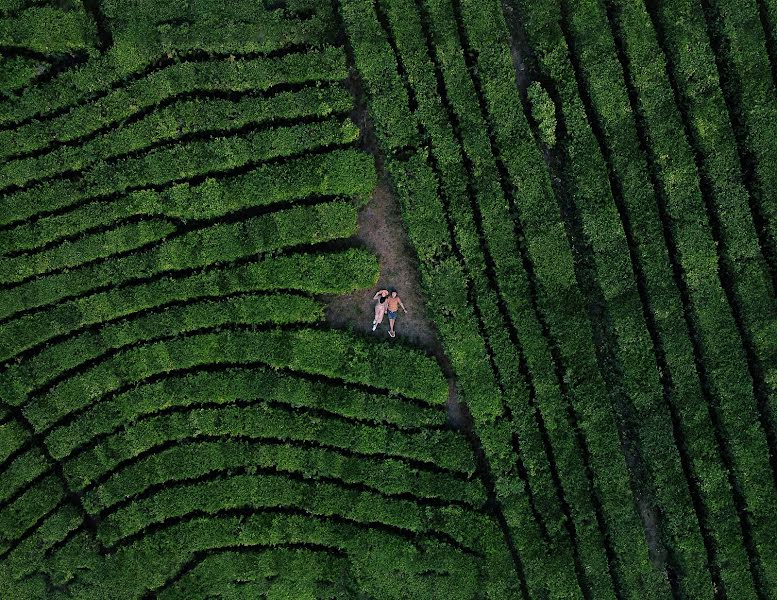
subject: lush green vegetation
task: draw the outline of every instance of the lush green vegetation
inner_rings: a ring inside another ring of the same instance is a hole
[[[752,33],[757,8],[688,2],[686,17],[679,2],[654,3],[648,8],[614,1],[477,3],[468,1],[349,0],[343,11],[378,133],[396,123],[414,123],[417,129],[400,138],[379,134],[437,321],[494,474],[497,492],[522,561],[521,578],[530,597],[721,597],[769,597],[776,589],[772,581],[775,486],[774,338],[773,235],[769,230],[771,203],[763,183],[776,160],[746,120],[764,117],[774,101],[774,82],[766,71],[732,96],[732,79],[746,76],[735,66],[758,48],[755,66],[768,62],[763,31]],[[689,47],[705,55],[680,75],[675,60],[689,60]],[[707,77],[694,77],[704,60],[714,69]],[[694,115],[694,95],[711,105]],[[386,105],[382,100],[390,91],[396,100]],[[679,88],[698,83],[699,92]]]
[[[12,598],[533,599],[765,599],[777,596],[777,180],[777,4],[772,0],[384,0],[188,2],[0,0],[0,596]],[[329,299],[375,287],[381,273],[378,257],[353,238],[366,223],[358,215],[380,183],[396,198],[419,271],[427,312],[443,348],[423,348],[334,328],[325,319]]]

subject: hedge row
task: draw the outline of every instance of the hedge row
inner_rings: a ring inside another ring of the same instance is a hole
[[[7,284],[20,282],[56,269],[71,268],[119,253],[124,253],[161,242],[165,237],[175,231],[176,227],[172,222],[161,219],[151,219],[143,221],[123,224],[104,232],[88,235],[72,242],[65,242],[34,254],[16,257],[0,258],[0,281]]]
[[[40,69],[46,69],[49,63],[37,59],[20,56],[4,56],[0,58],[0,91],[4,94],[11,94],[19,90],[30,83],[29,82],[38,75]]]
[[[0,0],[0,12],[5,13],[5,16],[18,12],[35,5],[48,4],[45,0],[41,2],[40,0]]]
[[[64,496],[64,492],[61,480],[54,475],[50,475],[28,489],[8,506],[0,510],[0,558],[10,549],[12,544],[39,520],[58,506]]]
[[[485,11],[466,2],[454,10],[446,2],[432,3],[432,28],[438,27],[437,44],[447,44],[446,73],[457,63],[460,74],[466,72],[465,60],[456,52],[457,24],[468,38],[462,41],[473,48],[478,77],[463,84],[452,79],[447,87],[464,129],[469,115],[481,114],[479,144],[468,151],[483,182],[480,186],[492,199],[482,207],[483,226],[508,311],[519,332],[536,392],[536,403],[545,421],[562,489],[558,490],[568,504],[576,533],[574,550],[586,566],[583,585],[587,584],[594,595],[605,596],[612,593],[602,536],[613,531],[600,531],[596,521],[592,484],[586,471],[584,443],[592,453],[609,457],[606,468],[593,462],[593,486],[602,481],[614,482],[615,464],[611,459],[620,449],[608,419],[613,419],[605,401],[599,406],[600,415],[590,416],[580,408],[582,397],[576,397],[574,385],[566,387],[555,372],[550,347],[558,339],[543,333],[543,305],[531,306],[532,285],[521,261],[519,245],[512,227],[517,215],[508,209],[508,202],[524,198],[516,193],[517,183],[526,176],[520,169],[526,169],[525,150],[516,150],[514,131],[496,133],[499,128],[511,127],[512,119],[524,125],[523,138],[531,144],[514,81],[503,22],[500,27],[499,10]],[[601,398],[606,393],[597,374],[589,330],[586,323],[557,322],[555,313],[549,312],[550,326],[576,334],[575,348],[588,347],[588,356],[579,356],[558,367],[565,368],[581,359],[593,366],[589,375]],[[624,467],[620,468],[621,489],[601,494],[601,505],[605,515],[619,515],[630,499]],[[532,487],[536,494],[544,483],[538,482]],[[579,422],[569,418],[572,412],[578,413]],[[481,94],[483,106],[477,104],[477,93]],[[600,421],[595,425],[588,422],[589,418]],[[492,156],[498,157],[500,172]],[[502,37],[493,35],[501,29]],[[510,119],[502,124],[500,117]],[[530,144],[528,151],[537,152]],[[619,524],[612,529],[625,529]],[[520,227],[516,234],[524,235]],[[570,301],[580,296],[570,295]],[[469,95],[463,92],[469,86]]]
[[[306,297],[284,294],[248,295],[222,299],[205,299],[120,321],[104,325],[95,331],[89,331],[48,346],[28,359],[11,364],[0,376],[0,385],[4,388],[3,399],[12,405],[23,404],[23,397],[85,363],[98,358],[112,351],[150,340],[171,337],[194,331],[232,324],[260,325],[268,324],[311,323],[323,320],[323,303]]]
[[[351,149],[345,149],[291,159],[286,162],[259,166],[245,174],[206,179],[203,183],[181,183],[161,190],[145,189],[121,195],[108,201],[97,201],[85,204],[65,213],[40,218],[31,223],[23,223],[9,229],[0,230],[0,249],[4,252],[16,252],[28,250],[66,238],[88,229],[100,227],[140,216],[160,216],[183,220],[196,219],[210,219],[240,209],[302,199],[313,195],[354,197],[361,202],[366,202],[377,182],[374,160],[369,154]],[[60,248],[74,247],[75,243],[66,240],[59,243]]]
[[[276,87],[315,81],[331,82],[344,80],[347,76],[344,51],[340,48],[326,47],[305,52],[295,52],[276,58],[213,59],[203,62],[177,62],[129,83],[92,102],[76,106],[65,114],[52,119],[36,120],[15,129],[0,132],[0,156],[6,158],[47,148],[52,143],[76,142],[82,137],[119,124],[123,120],[153,109],[161,103],[165,104],[180,97],[186,98],[191,92],[222,92],[243,93],[251,91],[262,92]],[[147,116],[145,121],[157,123],[163,134],[165,122],[156,109]],[[175,114],[177,103],[166,110],[169,117]]]
[[[45,456],[40,449],[34,447],[23,453],[9,464],[2,472],[2,485],[0,485],[0,506],[5,507],[9,499],[24,485],[45,471],[49,470],[49,464]]]
[[[258,511],[246,516],[227,514],[192,517],[147,535],[97,563],[98,558],[88,559],[88,541],[82,537],[56,556],[55,572],[60,579],[70,574],[80,573],[84,590],[104,594],[113,593],[128,597],[141,596],[145,590],[158,588],[175,575],[195,552],[232,547],[237,543],[248,550],[260,545],[280,545],[286,543],[309,543],[345,550],[353,563],[352,572],[358,579],[357,589],[363,593],[387,600],[432,597],[441,593],[453,600],[467,600],[477,595],[485,583],[478,578],[478,571],[474,558],[452,550],[450,546],[422,538],[408,539],[398,534],[356,524],[303,514],[285,514],[278,511]],[[386,569],[386,565],[395,565],[397,571]]]
[[[351,249],[346,251],[327,253],[298,253],[272,259],[268,258],[236,267],[232,265],[218,266],[183,277],[171,274],[119,288],[102,291],[60,303],[48,310],[30,314],[0,325],[0,355],[4,360],[35,345],[57,336],[67,334],[80,328],[136,313],[168,303],[223,295],[236,292],[279,290],[296,290],[318,294],[341,294],[375,285],[380,272],[375,256],[364,250]]]
[[[24,186],[35,181],[87,169],[95,165],[129,155],[137,155],[145,150],[152,152],[159,146],[169,145],[180,137],[226,136],[249,127],[316,116],[343,115],[352,108],[353,99],[343,87],[307,88],[283,92],[266,97],[249,95],[235,100],[196,100],[179,103],[155,112],[145,118],[75,146],[60,147],[39,157],[6,161],[0,168],[0,184]]]
[[[702,157],[701,173],[711,188],[707,201],[718,218],[720,239],[717,249],[723,283],[739,305],[741,323],[751,338],[755,359],[765,366],[774,364],[777,324],[773,291],[770,287],[751,217],[746,193],[742,185],[740,168],[730,122],[725,118],[726,112],[700,7],[683,1],[660,7],[656,16],[664,33],[668,61],[685,106],[693,147]],[[771,589],[777,589],[776,539],[768,534],[774,527],[773,515],[777,512],[774,473],[769,464],[770,450],[759,422],[764,423],[774,432],[774,415],[775,401],[772,393],[769,406],[760,406],[752,400],[752,380],[732,371],[734,366],[743,359],[742,340],[720,329],[720,309],[706,316],[710,338],[704,341],[708,356],[712,355],[711,375],[720,398],[721,416],[735,471],[750,517],[753,537],[760,554],[766,585]],[[715,86],[701,85],[702,79],[687,77],[691,71],[708,81],[715,81]]]
[[[253,548],[249,546],[235,551],[216,552],[204,559],[172,585],[158,593],[159,599],[187,598],[220,594],[230,597],[260,597],[264,595],[275,597],[304,598],[308,596],[316,598],[346,598],[356,593],[356,583],[350,571],[350,564],[347,557],[337,553],[339,548],[325,546],[310,548],[261,546]]]
[[[249,439],[270,445],[281,443],[303,448],[316,447],[406,463],[414,469],[434,472],[447,471],[451,477],[469,479],[474,469],[472,457],[465,442],[452,431],[434,431],[410,432],[350,421],[346,419],[314,419],[306,412],[260,402],[252,403],[251,407],[229,406],[214,408],[193,407],[190,411],[156,415],[127,424],[125,428],[63,462],[63,471],[70,487],[78,491],[93,486],[95,481],[109,475],[144,452],[172,442],[196,441],[199,436],[216,436]]]
[[[723,281],[739,306],[740,318],[750,340],[755,358],[763,369],[768,369],[771,419],[771,429],[775,431],[777,415],[777,371],[774,367],[777,350],[777,305],[774,301],[775,292],[768,278],[768,270],[758,242],[748,202],[748,196],[742,182],[741,168],[733,133],[719,85],[714,57],[706,32],[703,12],[700,4],[684,1],[661,7],[656,13],[666,36],[666,47],[682,100],[685,105],[694,146],[703,159],[701,169],[711,189],[707,200],[719,223],[719,253],[722,260],[721,273],[731,281]],[[770,495],[776,495],[773,486]],[[777,587],[777,570],[774,581]]]
[[[469,230],[472,240],[462,239],[461,248],[477,290],[477,299],[501,382],[506,392],[505,400],[512,413],[512,428],[520,438],[520,456],[514,456],[515,448],[505,427],[485,422],[480,433],[484,445],[491,453],[491,463],[507,514],[511,514],[513,503],[522,501],[520,497],[509,498],[516,488],[515,460],[523,461],[535,507],[541,516],[554,546],[558,577],[552,582],[554,595],[577,594],[572,552],[580,551],[587,557],[593,574],[597,555],[604,560],[600,535],[595,526],[577,540],[582,548],[573,547],[567,533],[561,501],[570,502],[577,523],[595,523],[579,449],[573,436],[552,370],[541,371],[535,362],[528,376],[523,376],[516,367],[522,359],[503,325],[505,320],[522,324],[516,340],[526,354],[541,353],[545,342],[540,338],[527,345],[525,335],[534,317],[527,303],[526,277],[514,236],[513,225],[488,136],[487,125],[481,115],[475,88],[457,44],[457,26],[451,8],[439,3],[430,3],[428,18],[438,64],[444,65],[441,74],[449,100],[454,127],[458,126],[462,149],[472,166],[466,174],[460,159],[447,161],[452,154],[440,143],[440,166],[447,184],[457,230]],[[469,217],[467,195],[477,203],[477,212]],[[492,260],[494,280],[486,281],[487,262]],[[551,460],[558,470],[560,487],[551,475]],[[534,586],[548,585],[538,573]],[[496,308],[499,301],[504,302],[506,314]],[[430,88],[430,105],[434,106],[434,88]],[[400,10],[396,14],[397,30],[402,20]],[[537,539],[535,553],[540,554],[542,542]],[[520,529],[524,525],[517,520],[512,526]],[[482,234],[477,247],[471,244]],[[582,492],[576,496],[569,494],[570,490]],[[606,566],[601,566],[606,580]],[[422,80],[415,72],[414,80]],[[487,428],[496,430],[489,435]]]
[[[0,18],[0,45],[6,47],[17,47],[48,54],[71,53],[85,50],[96,55],[97,32],[94,21],[83,11],[71,11],[48,7],[30,7],[9,18]]]
[[[643,335],[636,331],[629,335],[616,323],[626,372],[633,371],[628,390],[634,409],[644,458],[654,483],[654,494],[663,515],[664,543],[673,550],[681,590],[690,597],[710,597],[714,590],[707,564],[707,556],[686,480],[682,471],[677,444],[688,448],[691,461],[708,461],[714,436],[695,368],[693,351],[684,319],[683,306],[678,289],[674,286],[672,267],[663,236],[661,218],[638,136],[614,43],[603,7],[589,2],[581,2],[571,8],[569,18],[571,33],[575,41],[575,51],[604,142],[608,145],[610,165],[622,191],[622,210],[630,226],[632,250],[647,296],[643,311],[649,310],[657,339],[657,351],[663,353],[668,369],[664,376],[671,386],[669,401],[683,437],[673,440],[671,417],[656,385],[645,386],[646,376],[633,367],[650,364],[650,350],[638,341]],[[714,460],[703,468],[721,471],[711,477],[724,479],[723,465]],[[630,308],[620,298],[626,319],[640,301],[632,295]],[[692,430],[704,426],[709,439],[703,444]],[[704,528],[709,529],[711,523],[701,522]]]
[[[716,248],[706,215],[692,150],[683,136],[683,127],[666,75],[666,66],[648,15],[643,9],[618,1],[618,20],[638,104],[650,146],[650,155],[655,165],[661,196],[666,199],[662,217],[671,235],[670,253],[676,251],[676,260],[683,272],[690,303],[689,316],[701,338],[700,348],[705,367],[699,374],[708,380],[701,383],[712,384],[715,406],[706,407],[706,399],[692,403],[687,400],[699,397],[694,382],[688,382],[681,407],[686,442],[691,452],[694,473],[700,480],[699,490],[708,512],[708,526],[713,537],[724,584],[732,595],[746,597],[753,595],[753,583],[748,572],[742,537],[731,495],[728,470],[722,461],[730,441],[745,433],[759,435],[753,429],[753,414],[747,407],[753,404],[752,386],[734,322],[717,274]],[[716,432],[706,411],[714,418],[721,419],[724,427],[718,434],[726,437],[722,449],[716,442]],[[676,359],[672,378],[679,391],[685,384]],[[674,336],[666,339],[679,343],[683,338]],[[665,344],[668,359],[671,347]]]
[[[478,329],[476,311],[467,294],[468,282],[459,262],[453,257],[441,258],[434,252],[451,243],[446,232],[437,231],[445,224],[445,216],[440,201],[435,174],[427,164],[427,159],[419,153],[404,161],[391,160],[386,163],[402,208],[403,218],[412,242],[421,260],[421,278],[431,317],[436,323],[455,370],[461,399],[471,408],[475,418],[488,418],[477,432],[484,447],[504,449],[499,455],[488,454],[488,461],[512,465],[506,469],[515,468],[516,458],[510,448],[511,426],[493,416],[501,402],[501,394],[488,361],[486,347]],[[542,578],[540,567],[553,564],[556,573],[567,567],[558,565],[542,541],[538,524],[534,521],[529,500],[521,484],[509,486],[502,485],[498,490],[502,511],[511,526],[511,537],[518,549],[524,568],[532,570],[537,587],[554,586],[553,581]],[[515,565],[509,563],[501,568],[501,582],[510,591],[494,597],[511,597],[521,594],[515,575]],[[515,473],[511,483],[517,483]]]
[[[11,420],[0,425],[0,462],[4,462],[15,452],[24,445],[30,436],[26,429],[16,420]]]
[[[452,477],[447,474],[416,470],[397,460],[362,456],[351,456],[324,448],[254,443],[248,441],[227,438],[223,441],[204,441],[193,444],[178,445],[138,461],[114,473],[108,480],[84,494],[84,507],[92,514],[102,513],[117,504],[139,495],[151,486],[172,485],[179,481],[189,481],[206,476],[212,477],[234,471],[246,470],[269,471],[281,476],[286,473],[312,479],[336,480],[348,484],[362,485],[382,495],[393,496],[414,496],[422,506],[425,499],[435,499],[457,505],[465,503],[475,508],[481,507],[485,499],[484,489],[473,482]]]
[[[207,364],[259,362],[278,368],[283,367],[351,382],[372,385],[432,404],[443,404],[447,399],[447,386],[434,359],[419,355],[409,364],[406,350],[400,347],[384,348],[379,355],[374,354],[374,348],[352,336],[340,332],[304,329],[296,331],[226,331],[219,333],[196,334],[189,337],[151,343],[115,353],[87,370],[77,373],[26,405],[23,412],[37,430],[44,429],[60,418],[125,385],[140,382],[155,374]],[[398,369],[394,361],[404,366]]]
[[[457,541],[469,537],[469,520],[460,519],[467,513],[454,507],[447,507],[444,511],[431,507],[422,507],[410,500],[388,499],[376,494],[322,481],[315,481],[314,485],[280,476],[241,475],[200,483],[172,486],[146,498],[139,499],[103,518],[97,528],[97,539],[110,548],[115,548],[124,538],[140,532],[154,523],[200,511],[213,514],[234,508],[248,507],[256,509],[291,508],[313,516],[333,516],[364,525],[387,525],[400,531],[422,536],[439,532]]]
[[[665,414],[656,413],[654,404],[662,405],[661,392],[654,382],[652,389],[645,387],[648,381],[657,379],[655,369],[640,373],[641,368],[655,361],[645,344],[639,349],[639,339],[647,341],[643,327],[634,322],[632,314],[639,312],[639,301],[634,290],[629,265],[624,263],[628,254],[622,231],[615,245],[610,232],[620,230],[617,216],[601,200],[611,195],[606,187],[605,166],[598,155],[593,135],[581,140],[589,126],[574,88],[565,87],[565,83],[575,81],[571,66],[558,59],[557,45],[562,33],[557,30],[555,36],[545,40],[546,68],[557,74],[555,83],[564,99],[567,122],[572,141],[570,145],[570,160],[576,172],[579,197],[576,202],[583,215],[583,224],[592,242],[599,280],[605,297],[610,299],[610,313],[614,321],[615,334],[622,340],[619,351],[622,365],[627,375],[635,422],[639,423],[649,466],[654,473],[663,472],[672,467],[677,471],[677,454],[669,444],[660,449],[659,439],[669,437],[669,424]],[[655,261],[651,259],[650,239],[657,234],[656,226],[643,231],[645,220],[641,218],[642,205],[649,205],[651,193],[642,173],[642,181],[633,161],[627,164],[623,149],[613,148],[615,174],[621,178],[620,184],[625,198],[625,211],[632,211],[635,257],[647,274],[648,290],[660,295],[662,274],[656,272]],[[703,570],[706,560],[698,534],[692,526],[690,533],[697,538],[689,548],[687,539],[676,549],[680,563],[689,568],[685,573],[690,579],[681,583],[704,595],[706,575]],[[591,85],[592,102],[602,112],[609,111],[614,115],[625,109],[608,107],[613,95],[613,84],[601,80],[603,67],[591,66],[603,51],[601,47],[587,47],[579,52],[584,76],[587,69],[600,69],[595,84]],[[674,512],[678,500],[685,496],[686,514],[690,507],[684,483],[680,479],[680,487],[670,491],[662,481],[656,483],[659,501],[665,504],[670,535],[678,539],[684,536],[688,526],[688,515]],[[582,23],[573,16],[572,30],[582,38],[581,30],[591,25]],[[613,130],[605,132],[624,140],[622,126],[610,124]],[[598,158],[598,180],[590,168],[592,155]],[[619,74],[614,58],[610,68]],[[665,327],[663,331],[676,327],[676,323]],[[590,31],[586,31],[585,39],[591,39]],[[620,263],[620,273],[612,267]],[[615,90],[622,89],[622,84],[616,84]],[[669,277],[666,267],[663,277]]]
[[[753,170],[758,184],[756,201],[764,217],[764,229],[772,254],[766,258],[775,260],[775,242],[777,238],[777,170],[773,169],[774,158],[777,154],[777,103],[776,82],[772,78],[764,31],[759,20],[759,9],[768,15],[770,3],[773,12],[777,6],[768,0],[762,2],[750,0],[746,2],[710,2],[720,16],[719,23],[712,23],[712,27],[720,27],[719,33],[724,37],[722,50],[725,54],[721,59],[727,61],[729,71],[720,74],[730,79],[730,85],[734,86],[738,98],[732,99],[745,127],[745,143],[754,160]],[[777,267],[770,265],[773,278]],[[773,384],[777,389],[777,377]],[[771,22],[773,28],[777,23]]]
[[[376,134],[383,151],[387,153],[405,147],[418,144],[418,133],[415,120],[407,109],[409,98],[397,72],[397,65],[392,55],[392,50],[380,25],[375,17],[373,8],[363,3],[344,1],[340,3],[340,10],[347,29],[349,43],[354,49],[354,62],[360,74],[369,82],[367,86],[367,101],[371,112],[381,117],[375,120]]]
[[[596,426],[586,424],[591,412],[581,405],[581,398],[602,396],[601,383],[591,345],[591,329],[584,317],[584,306],[576,283],[571,252],[542,158],[534,144],[515,84],[513,68],[507,48],[507,30],[500,11],[483,11],[472,3],[462,2],[458,16],[481,81],[480,91],[491,131],[494,152],[501,164],[503,184],[520,210],[514,206],[509,218],[515,221],[523,238],[525,259],[532,267],[531,275],[522,268],[514,270],[508,280],[511,287],[510,309],[526,350],[526,359],[538,390],[537,397],[556,450],[556,460],[562,480],[566,480],[563,491],[571,508],[578,549],[585,566],[583,581],[596,596],[612,595],[612,585],[604,555],[602,536],[592,511],[592,488],[582,463],[579,443],[596,444]],[[567,372],[561,381],[551,352],[557,343],[560,365]],[[585,395],[574,392],[582,385],[589,385]],[[581,420],[576,424],[570,419],[573,413]],[[607,399],[600,406],[606,416]],[[579,428],[577,436],[569,434]]]
[[[110,18],[115,14],[120,15],[123,26],[120,37],[114,42],[128,54],[124,58],[130,59],[137,64],[140,57],[153,55],[158,52],[183,52],[205,48],[211,52],[226,54],[238,52],[263,52],[267,46],[267,38],[272,36],[276,45],[280,39],[290,44],[300,39],[302,43],[326,44],[334,41],[336,30],[331,16],[332,8],[327,2],[309,6],[310,18],[289,18],[283,11],[271,10],[246,1],[230,3],[227,8],[202,2],[192,3],[188,19],[181,19],[181,8],[171,4],[161,11],[158,4],[147,0],[137,2],[130,8],[120,0],[109,0],[103,9]]]
[[[20,97],[0,102],[0,124],[6,128],[30,118],[43,118],[99,98],[109,93],[111,88],[126,85],[141,74],[153,72],[168,63],[187,59],[186,50],[167,45],[155,31],[143,26],[144,22],[135,14],[129,14],[121,30],[117,29],[113,46],[103,55],[93,58],[81,66],[66,71],[49,81],[25,89]],[[227,28],[210,24],[200,27],[200,33],[208,28],[216,29],[207,37],[192,38],[198,51],[208,53],[224,51],[225,56],[244,54],[248,52],[266,54],[281,51],[302,44],[325,44],[324,36],[331,26],[331,12],[322,7],[315,11],[312,19],[301,21],[287,19],[270,10],[263,15],[261,29],[253,24],[254,30],[247,35],[245,31],[231,31]],[[147,22],[157,22],[160,6],[155,6],[155,16]],[[127,11],[127,5],[118,5],[118,12]],[[101,5],[102,11],[107,12],[109,7]]]
[[[724,36],[722,52],[726,52],[730,63],[726,75],[731,78],[730,84],[739,98],[729,100],[734,103],[733,110],[740,115],[748,155],[744,159],[745,163],[752,158],[753,166],[744,165],[746,177],[754,177],[756,181],[750,185],[757,188],[751,192],[751,202],[756,203],[764,221],[755,225],[762,230],[762,251],[772,284],[758,279],[758,290],[767,293],[767,298],[775,299],[777,280],[777,210],[776,173],[772,166],[777,150],[775,143],[777,111],[777,83],[772,79],[758,12],[759,8],[750,2],[734,6],[727,3],[716,2],[720,15],[720,24]],[[763,311],[763,299],[747,295],[743,305],[746,312],[745,321],[750,329],[754,347],[765,375],[766,391],[771,401],[769,416],[773,432],[777,427],[777,369],[774,365],[777,354],[777,344],[773,338],[777,331],[777,310],[772,303],[768,310]],[[740,289],[740,294],[745,294],[749,286],[755,285],[751,277]],[[732,237],[734,247],[739,239]],[[755,173],[748,173],[747,169],[752,169]]]
[[[81,173],[75,181],[60,179],[45,182],[6,196],[3,219],[6,223],[28,218],[41,212],[54,210],[82,203],[90,199],[149,188],[165,188],[190,179],[260,164],[265,161],[303,155],[313,150],[349,144],[358,138],[359,130],[351,121],[320,118],[312,122],[280,127],[262,128],[242,136],[219,137],[212,140],[183,143],[155,150],[140,156],[99,163]]]
[[[326,411],[356,421],[368,421],[393,429],[438,428],[445,423],[446,415],[440,406],[420,406],[395,397],[366,392],[339,384],[311,380],[261,367],[252,366],[244,368],[229,368],[219,371],[206,371],[170,376],[160,381],[141,384],[136,388],[121,392],[92,406],[71,422],[56,428],[45,437],[46,447],[54,458],[60,460],[69,456],[98,436],[106,435],[119,429],[125,424],[167,408],[219,403],[226,404],[242,399],[261,399],[284,403],[296,408],[307,408]]]
[[[69,532],[77,528],[83,521],[81,514],[76,507],[70,504],[64,504],[49,516],[39,525],[34,534],[19,543],[12,552],[5,554],[0,562],[0,577],[4,582],[8,593],[17,597],[35,597],[35,591],[27,589],[24,583],[19,583],[29,574],[43,570],[45,563],[46,552],[55,544],[64,539]]]
[[[305,244],[311,244],[352,236],[357,230],[356,208],[351,204],[337,201],[306,207],[295,207],[234,223],[219,223],[203,229],[197,229],[169,239],[152,249],[82,267],[69,272],[50,274],[16,286],[5,292],[0,313],[4,318],[24,309],[41,307],[106,286],[115,286],[121,283],[149,277],[158,274],[199,268],[209,265]]]

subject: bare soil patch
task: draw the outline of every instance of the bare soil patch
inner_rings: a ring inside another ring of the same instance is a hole
[[[398,204],[384,179],[379,183],[369,203],[360,212],[358,233],[355,240],[379,257],[380,277],[376,288],[357,291],[351,294],[327,298],[326,317],[334,328],[344,328],[385,339],[388,343],[401,340],[420,347],[441,358],[442,350],[433,326],[426,314],[425,300],[422,293],[418,273],[417,259],[404,230]],[[409,314],[404,314],[400,309],[395,326],[397,337],[393,339],[388,336],[388,317],[373,333],[374,302],[372,298],[377,291],[384,288],[397,290]]]

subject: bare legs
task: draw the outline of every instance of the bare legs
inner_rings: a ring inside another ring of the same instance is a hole
[[[375,331],[377,327],[381,324],[384,317],[385,311],[384,307],[380,303],[376,304],[372,330]]]

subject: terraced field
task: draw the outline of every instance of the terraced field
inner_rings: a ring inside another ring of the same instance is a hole
[[[471,598],[483,584],[509,596],[510,556],[475,469],[475,457],[465,438],[446,426],[447,383],[437,364],[420,351],[387,347],[325,326],[321,297],[373,286],[378,278],[377,258],[347,242],[357,229],[356,214],[376,185],[375,159],[361,149],[343,44],[337,42],[338,21],[331,7],[301,4],[287,9],[263,9],[254,2],[232,5],[230,16],[204,2],[191,7],[191,23],[160,13],[154,2],[136,3],[130,11],[119,2],[102,6],[114,28],[111,48],[52,78],[44,77],[2,101],[2,271],[1,275],[2,494],[0,498],[0,573],[4,598],[75,596],[86,598],[231,596],[284,598],[427,597],[443,590],[447,597]]]
[[[0,0],[0,598],[529,599],[777,598],[777,191],[776,4],[771,0],[486,0],[184,1]],[[405,228],[387,251],[401,253],[405,234],[414,254],[391,257],[418,268],[426,306],[410,306],[440,340],[398,339],[370,334],[368,323],[328,323],[326,305],[346,306],[386,281],[381,258],[359,241],[359,210],[376,201],[398,203]]]

